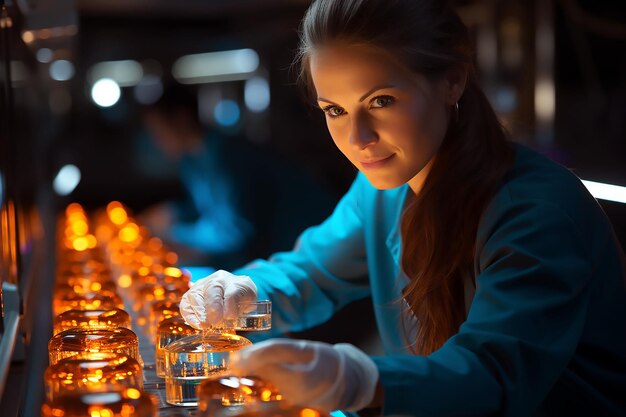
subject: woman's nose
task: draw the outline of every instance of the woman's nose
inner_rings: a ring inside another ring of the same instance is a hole
[[[356,115],[358,116],[353,117],[350,135],[350,144],[360,149],[363,149],[377,142],[378,142],[378,135],[368,119],[365,117]]]

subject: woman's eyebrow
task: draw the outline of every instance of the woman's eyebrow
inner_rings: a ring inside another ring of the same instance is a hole
[[[379,85],[374,87],[364,94],[359,100],[359,102],[360,102],[364,101],[367,97],[371,95],[375,92],[382,89],[394,88],[396,86],[389,84],[382,84],[384,85]]]
[[[379,90],[391,88],[395,88],[395,85],[388,84],[384,84],[382,85],[378,85],[367,91],[359,100],[359,102],[363,102],[366,98],[374,93]],[[322,97],[318,97],[317,99],[318,103],[320,101],[328,103],[335,105],[339,105],[338,104],[330,100],[326,99]]]
[[[338,105],[338,104],[322,97],[318,97],[317,100],[318,102],[322,101],[323,102],[329,103],[335,105],[339,106]]]

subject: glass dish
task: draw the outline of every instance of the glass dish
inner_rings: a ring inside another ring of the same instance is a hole
[[[128,388],[121,391],[104,393],[72,394],[61,396],[53,401],[43,405],[41,411],[42,417],[83,417],[87,416],[94,417],[153,417],[157,415],[156,399],[149,395],[134,388]]]
[[[138,352],[138,339],[134,332],[125,328],[119,328],[115,329],[73,329],[64,331],[53,336],[50,340],[48,346],[50,366],[61,360],[75,355],[81,352],[108,352],[124,354],[135,359],[141,364]]]
[[[206,331],[195,335],[185,337],[168,345],[164,348],[165,358],[166,401],[172,405],[187,406],[197,406],[196,387],[204,380],[210,377],[218,375],[228,370],[228,361],[230,353],[241,349],[252,344],[249,340],[243,337],[229,332]]]
[[[52,401],[62,395],[74,393],[86,393],[118,391],[128,388],[135,388],[143,391],[142,369],[136,360],[125,355],[105,352],[89,353],[83,353],[61,360],[54,365],[49,366],[45,371],[44,378],[47,400]]]
[[[56,316],[54,320],[53,331],[54,335],[66,330],[78,328],[114,329],[120,327],[131,329],[131,321],[130,317],[126,311],[119,309],[112,309],[110,310],[69,310]]]

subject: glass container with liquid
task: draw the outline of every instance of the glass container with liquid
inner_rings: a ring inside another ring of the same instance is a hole
[[[223,407],[236,407],[259,402],[278,401],[282,400],[282,396],[276,388],[271,384],[256,377],[240,377],[229,375],[205,380],[199,386],[197,390],[198,399],[199,415],[204,416],[211,416],[219,409]]]
[[[206,330],[201,333],[183,338],[164,347],[166,374],[166,401],[172,405],[185,406],[197,406],[196,387],[205,379],[224,373],[228,370],[228,361],[230,353],[241,349],[252,344],[249,340],[230,331],[221,329],[217,330]]]
[[[66,330],[78,328],[114,329],[120,327],[131,329],[131,320],[129,315],[126,311],[119,309],[112,309],[110,310],[69,310],[56,316],[54,320],[53,331],[54,335]]]
[[[121,391],[102,393],[72,394],[61,396],[52,401],[47,403],[42,406],[41,413],[42,417],[83,417],[87,416],[96,417],[155,417],[157,413],[156,399],[149,395],[140,391],[135,388],[127,388]]]
[[[238,304],[238,315],[236,319],[226,319],[223,323],[223,327],[228,328],[233,328],[238,331],[265,331],[271,329],[271,301],[267,300],[258,300],[253,302],[247,302]]]
[[[165,356],[164,347],[184,337],[193,335],[198,333],[197,330],[185,323],[184,319],[180,316],[174,316],[164,320],[157,326],[156,339],[156,373],[158,377],[165,378],[166,374],[165,365]]]
[[[133,306],[133,311],[137,312],[138,315],[148,318],[150,313],[150,308],[153,302],[165,300],[166,301],[179,302],[182,296],[187,291],[172,284],[158,284],[154,285],[150,284],[144,284],[138,289]]]
[[[115,329],[74,329],[66,330],[53,336],[50,340],[48,346],[50,366],[61,360],[75,355],[81,352],[108,352],[124,354],[135,359],[141,364],[141,360],[138,351],[138,339],[135,333],[128,329],[124,328],[119,328]]]
[[[180,315],[179,304],[180,303],[166,300],[162,300],[153,303],[150,310],[148,334],[152,343],[156,343],[156,335],[158,326],[163,320]]]
[[[119,391],[125,388],[135,388],[143,391],[142,370],[138,362],[134,359],[122,354],[102,352],[93,353],[83,352],[69,358],[61,360],[54,365],[49,366],[45,371],[44,378],[46,389],[46,394],[48,401],[54,401],[58,396],[74,393],[86,393]]]
[[[271,384],[256,377],[247,376],[241,377],[224,375],[220,377],[208,379],[202,382],[197,390],[198,396],[198,417],[254,417],[258,416],[267,417],[325,417],[327,416],[313,409],[293,406],[284,401],[278,389]]]

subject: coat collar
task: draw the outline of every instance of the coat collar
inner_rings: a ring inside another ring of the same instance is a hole
[[[400,198],[396,201],[398,202],[396,212],[392,218],[392,226],[385,242],[388,249],[393,259],[397,266],[400,266],[401,246],[401,229],[400,231],[401,217],[403,212],[410,199],[407,198],[409,192],[412,192],[408,185],[404,184],[400,189]]]

